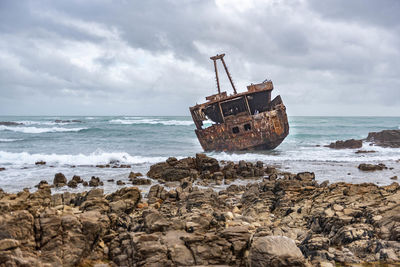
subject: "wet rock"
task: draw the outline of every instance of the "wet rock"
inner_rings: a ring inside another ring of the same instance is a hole
[[[14,126],[23,125],[22,123],[12,122],[2,121],[4,122],[0,122],[0,125],[5,126]]]
[[[135,179],[135,178],[143,176],[142,173],[137,172],[139,173],[131,172],[130,173],[128,177],[130,179]]]
[[[399,148],[400,146],[400,130],[384,130],[380,132],[370,132],[366,140],[367,141],[379,146],[386,147]]]
[[[89,186],[92,187],[103,186],[103,181],[102,183],[99,177],[92,176],[90,181],[89,182]]]
[[[393,180],[397,180],[399,178],[396,176],[394,176],[389,179]]]
[[[358,150],[354,153],[359,154],[363,154],[372,153],[376,153],[376,151],[372,150]]]
[[[70,180],[67,184],[68,187],[72,188],[76,188],[77,186],[78,185],[76,181],[72,179],[73,180]]]
[[[359,140],[351,139],[349,140],[341,141],[341,140],[326,146],[327,147],[335,149],[350,149],[361,148],[362,146],[362,140]]]
[[[387,168],[384,164],[380,163],[381,164],[367,164],[363,163],[359,165],[358,168],[359,169],[363,171],[373,171],[387,169]]]
[[[132,179],[132,184],[135,185],[149,185],[151,184],[151,180],[150,179],[140,178],[134,178],[136,179]]]
[[[0,171],[3,171],[7,169],[3,167],[0,167]]]
[[[66,177],[61,173],[57,173],[54,178],[53,183],[55,187],[61,187],[66,185],[67,181]]]
[[[121,181],[123,180],[119,180],[115,183],[120,186],[125,185],[125,182]]]
[[[34,186],[38,188],[41,189],[47,187],[49,187],[49,185],[47,181],[43,180],[39,182],[40,183]]]
[[[35,162],[35,165],[44,165],[47,163],[44,161],[39,161]]]
[[[250,252],[248,257],[250,266],[254,267],[257,266],[305,266],[305,260],[303,255],[293,240],[284,236],[266,236],[262,237],[254,238],[254,239],[251,245]]]
[[[53,122],[58,123],[82,123],[82,121],[78,120],[60,120],[58,119]]]
[[[210,171],[211,173],[216,172],[220,170],[220,167],[218,162],[216,159],[209,157],[204,154],[199,153],[197,154],[196,155],[196,160],[195,158],[197,169],[197,170],[201,172],[204,171]]]
[[[77,184],[82,183],[83,183],[83,179],[79,176],[75,175],[72,177],[72,180],[76,182]]]

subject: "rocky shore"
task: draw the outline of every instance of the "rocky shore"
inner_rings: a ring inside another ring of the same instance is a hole
[[[385,130],[378,132],[370,132],[366,138],[362,140],[357,140],[353,139],[347,140],[339,140],[330,144],[325,146],[334,149],[352,149],[361,148],[363,144],[363,141],[368,142],[372,146],[376,146],[396,148],[400,148],[400,130]],[[373,153],[376,151],[364,151],[360,150],[355,153]]]
[[[370,263],[396,265],[400,263],[400,185],[395,182],[388,186],[378,186],[374,184],[359,184],[316,182],[314,173],[307,172],[294,174],[280,171],[261,162],[222,162],[198,153],[196,157],[179,160],[172,158],[151,167],[147,176],[160,183],[152,185],[148,193],[144,194],[136,187],[126,186],[113,193],[105,195],[100,187],[81,193],[51,194],[50,184],[40,183],[36,192],[22,191],[16,194],[7,193],[0,190],[0,266],[224,266],[331,266]],[[133,184],[149,183],[150,181],[133,172],[130,178]],[[62,186],[69,182],[57,173],[55,184]],[[249,180],[247,185],[232,184],[237,179]],[[225,185],[225,189],[217,191],[207,185]],[[72,180],[79,184],[80,179],[76,177]]]

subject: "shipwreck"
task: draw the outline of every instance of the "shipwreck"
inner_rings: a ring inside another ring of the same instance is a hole
[[[271,101],[271,95],[273,88],[273,84],[271,80],[266,80],[261,83],[248,85],[246,92],[238,93],[236,89],[224,60],[225,53],[210,58],[214,64],[218,93],[210,96],[206,97],[207,102],[190,107],[191,115],[196,126],[195,132],[202,147],[206,151],[230,151],[253,150],[270,150],[275,148],[282,143],[289,132],[289,126],[285,107],[279,94]],[[233,90],[233,94],[228,95],[226,91],[222,92],[220,86],[217,67],[217,60],[221,60]],[[212,125],[204,128],[203,121],[212,121]]]

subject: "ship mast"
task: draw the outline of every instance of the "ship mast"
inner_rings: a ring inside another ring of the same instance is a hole
[[[217,67],[216,60],[220,59],[222,62],[227,75],[232,86],[235,95],[237,92],[233,82],[230,74],[223,58],[226,55],[224,54],[217,55],[219,54],[215,55],[217,56],[210,57],[211,61],[212,59],[214,63],[215,75],[216,73],[216,79],[218,90],[218,94],[221,94],[220,90],[220,86],[219,82],[218,73]]]

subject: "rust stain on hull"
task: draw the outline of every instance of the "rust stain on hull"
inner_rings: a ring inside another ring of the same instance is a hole
[[[191,114],[197,128],[195,131],[201,145],[205,151],[228,151],[251,150],[267,150],[276,148],[285,138],[289,132],[289,126],[285,107],[279,95],[271,102],[271,93],[273,89],[272,81],[265,81],[259,84],[252,84],[247,87],[247,92],[241,93],[237,93],[229,73],[223,60],[224,53],[211,58],[214,62],[218,89],[218,94],[206,97],[207,102],[190,108]],[[234,94],[229,96],[224,92],[220,92],[216,60],[221,59],[229,79],[234,90]],[[203,128],[203,121],[211,120],[214,124],[206,128]]]

